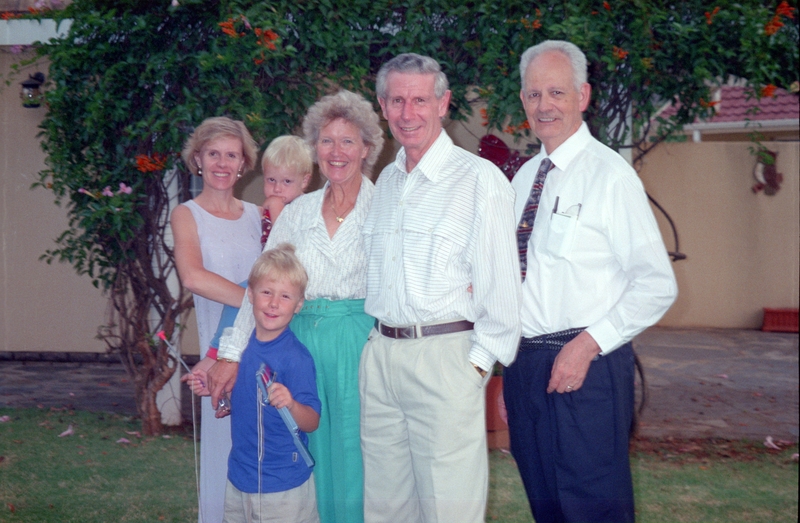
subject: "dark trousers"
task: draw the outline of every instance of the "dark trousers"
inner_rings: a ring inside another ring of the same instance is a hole
[[[553,363],[559,351],[544,349],[520,351],[515,362],[504,371],[504,396],[507,409],[511,451],[518,465],[536,523],[589,522],[625,523],[634,521],[634,502],[628,450],[634,405],[634,354],[630,343],[592,362],[582,388],[570,393],[546,393]]]

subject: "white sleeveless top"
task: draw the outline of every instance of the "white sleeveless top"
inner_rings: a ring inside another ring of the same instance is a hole
[[[244,212],[238,220],[229,220],[216,217],[205,210],[193,201],[189,201],[184,204],[189,208],[194,218],[200,243],[204,268],[221,276],[236,284],[246,280],[254,262],[261,252],[261,220],[257,205],[244,201]],[[204,357],[209,347],[210,342],[216,331],[223,307],[222,303],[207,299],[195,294],[194,299],[200,344],[200,356]]]

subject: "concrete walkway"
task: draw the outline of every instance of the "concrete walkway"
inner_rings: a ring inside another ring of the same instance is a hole
[[[651,328],[636,339],[634,345],[645,367],[650,399],[641,420],[640,434],[646,436],[665,437],[718,437],[730,439],[750,439],[763,441],[766,436],[798,442],[798,335],[734,329],[671,329]]]
[[[798,410],[798,335],[727,329],[678,329],[652,328],[638,337],[633,344],[645,367],[648,386],[648,403],[641,420],[639,434],[646,437],[709,437],[762,440],[767,436],[798,442],[799,415]],[[132,384],[120,364],[16,361],[1,361],[0,366],[0,407],[63,407],[114,412],[127,415],[136,415]],[[191,402],[185,399],[182,408],[185,419],[191,420]]]

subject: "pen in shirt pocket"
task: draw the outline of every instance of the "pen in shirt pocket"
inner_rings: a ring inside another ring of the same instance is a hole
[[[582,206],[583,205],[579,203],[574,205],[568,208],[566,212],[560,213],[558,211],[559,199],[560,199],[557,195],[552,213],[555,214],[559,214],[564,216],[577,217],[579,216]]]

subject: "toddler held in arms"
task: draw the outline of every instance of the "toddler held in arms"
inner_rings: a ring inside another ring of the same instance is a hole
[[[264,152],[262,159],[263,186],[265,198],[262,208],[262,232],[261,243],[263,249],[269,236],[273,222],[277,220],[284,207],[304,193],[310,183],[313,167],[313,162],[309,148],[300,136],[284,135],[274,139]],[[210,343],[206,357],[195,366],[192,373],[183,376],[182,381],[188,383],[196,395],[209,395],[206,385],[206,371],[215,363],[220,338],[225,328],[232,326],[239,308],[225,305],[216,332]],[[227,410],[221,408],[216,416],[227,415]],[[246,288],[246,282],[241,282],[241,286]]]

